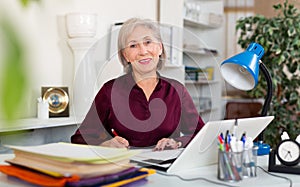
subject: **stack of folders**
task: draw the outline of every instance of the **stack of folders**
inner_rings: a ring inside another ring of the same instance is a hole
[[[65,143],[54,143],[35,146],[16,146],[8,145],[14,152],[15,157],[6,161],[10,165],[0,165],[0,171],[6,174],[40,186],[106,186],[120,186],[141,180],[145,180],[147,176],[155,173],[155,170],[136,167],[130,163],[130,158],[139,153],[137,150],[131,150],[120,148],[110,148],[98,146],[84,145]]]

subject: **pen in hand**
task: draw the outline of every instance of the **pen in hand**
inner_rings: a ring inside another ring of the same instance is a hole
[[[114,136],[119,136],[114,129],[111,129],[112,132]]]
[[[127,148],[129,148],[129,144],[127,140],[124,138],[118,135],[118,133],[113,129],[111,129],[112,132],[115,137],[114,137],[119,143],[123,145]]]

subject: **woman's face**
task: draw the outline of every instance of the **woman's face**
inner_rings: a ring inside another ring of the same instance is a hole
[[[150,29],[146,28],[142,26],[137,26],[129,36],[127,39],[126,46],[123,52],[123,54],[126,60],[131,63],[133,72],[140,74],[138,75],[143,75],[151,73],[155,73],[156,75],[157,66],[159,59],[159,55],[161,55],[162,51],[162,44],[154,37],[152,33],[153,31]]]

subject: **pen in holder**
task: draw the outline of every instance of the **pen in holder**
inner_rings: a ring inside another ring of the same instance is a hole
[[[243,161],[242,172],[243,178],[255,177],[257,176],[256,173],[257,157],[257,153],[258,147],[256,146],[254,146],[250,148],[245,148],[243,151]]]
[[[238,152],[226,151],[219,149],[218,154],[218,179],[225,181],[238,181],[242,180],[242,166],[243,156],[243,152]]]

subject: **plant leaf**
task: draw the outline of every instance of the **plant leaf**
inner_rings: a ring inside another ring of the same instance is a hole
[[[6,54],[4,59],[4,63],[2,71],[2,84],[0,84],[3,88],[0,88],[1,92],[0,97],[1,95],[0,101],[2,109],[4,115],[3,117],[8,120],[12,120],[16,118],[21,105],[22,105],[23,94],[25,93],[27,84],[27,77],[26,72],[24,67],[24,63],[23,54],[24,52],[20,42],[14,30],[7,20],[0,22],[0,26],[6,39],[5,42],[6,50]]]
[[[27,6],[30,0],[20,0],[21,4],[25,7]]]

